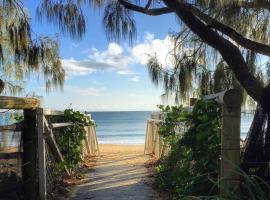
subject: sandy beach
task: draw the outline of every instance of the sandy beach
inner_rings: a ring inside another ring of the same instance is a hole
[[[85,182],[77,186],[71,198],[73,200],[87,199],[100,200],[124,200],[128,199],[133,200],[159,200],[161,199],[156,191],[147,183],[149,178],[149,172],[145,166],[145,164],[150,158],[150,156],[144,154],[144,145],[120,145],[105,144],[99,145],[100,149],[100,155],[94,158],[92,167],[86,175]]]
[[[101,155],[105,154],[124,154],[131,153],[144,154],[144,145],[130,145],[112,144],[99,144],[100,151]]]

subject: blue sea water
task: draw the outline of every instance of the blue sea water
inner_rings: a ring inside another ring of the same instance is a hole
[[[119,144],[144,144],[145,139],[146,127],[147,119],[149,119],[151,112],[149,111],[131,111],[129,112],[92,112],[92,117],[98,125],[97,130],[97,135],[99,143]],[[249,114],[250,115],[243,114],[241,120],[241,138],[244,139],[248,131],[253,118],[253,116]]]
[[[147,120],[150,116],[151,112],[149,111],[127,111],[123,112],[91,112],[92,118],[96,122],[97,126],[97,135],[99,143],[104,144],[144,144],[146,130]]]
[[[20,132],[9,132],[1,133],[0,131],[0,149],[3,147],[18,147],[21,138],[20,137]],[[14,113],[2,111],[0,113],[0,125],[6,125],[11,124],[15,122],[14,118]],[[12,114],[13,116],[11,116]]]
[[[91,112],[92,118],[96,122],[97,126],[97,135],[99,143],[104,144],[144,144],[146,130],[147,120],[150,117],[151,111],[127,111],[125,112]],[[15,146],[19,143],[20,139],[20,133],[12,133],[11,133],[3,135],[3,133],[0,133],[0,148],[4,143],[10,146]],[[241,138],[244,139],[252,121],[253,115],[244,115],[243,113],[241,120]],[[3,118],[0,113],[0,125],[9,124],[9,113]]]

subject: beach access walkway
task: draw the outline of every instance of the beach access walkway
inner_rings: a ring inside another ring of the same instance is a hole
[[[143,146],[110,145],[100,145],[101,154],[93,161],[93,165],[86,175],[84,183],[77,186],[76,187],[70,200],[82,200],[86,199],[97,200],[161,200],[161,199],[155,190],[146,183],[149,175],[147,168],[145,168],[144,164],[149,158],[149,156],[143,154]]]

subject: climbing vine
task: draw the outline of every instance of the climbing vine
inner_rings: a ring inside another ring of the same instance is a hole
[[[93,125],[93,122],[89,119],[83,114],[78,111],[74,111],[73,109],[66,109],[64,112],[64,116],[58,117],[60,116],[56,116],[59,118],[50,119],[50,121],[58,121],[71,122],[74,124],[71,126],[69,126],[63,129],[63,132],[60,133],[57,138],[57,142],[62,153],[64,158],[64,162],[58,164],[62,169],[65,165],[69,170],[71,170],[75,169],[82,160],[82,155],[83,139],[84,141],[86,135],[85,126]]]

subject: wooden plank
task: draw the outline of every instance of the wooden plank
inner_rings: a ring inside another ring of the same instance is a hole
[[[64,115],[64,112],[62,111],[47,109],[43,109],[44,116],[45,115]]]
[[[95,139],[95,145],[97,152],[98,156],[100,153],[99,146],[96,132],[96,126],[94,123],[93,128]]]
[[[8,125],[4,125],[0,126],[0,132],[4,132],[17,131],[21,131],[22,129],[22,123],[13,123],[15,124]]]
[[[38,191],[37,188],[38,188],[37,179],[38,179],[37,172],[37,129],[36,114],[36,110],[31,109],[27,109],[25,110],[24,111],[24,123],[22,133],[23,147],[22,172],[23,192],[24,190],[25,199],[32,200],[36,200]]]
[[[44,131],[45,133],[44,124],[44,119],[43,110],[42,108],[38,108],[37,111],[37,122],[38,148],[38,166],[39,172],[38,170],[39,176],[39,182],[38,180],[39,186],[39,198],[42,200],[46,200],[46,190],[47,192],[46,183],[46,167],[45,146]]]
[[[64,160],[59,148],[58,147],[58,146],[55,139],[53,134],[52,129],[49,128],[47,120],[46,120],[44,116],[43,120],[44,118],[45,131],[47,131],[48,135],[49,136],[45,139],[47,139],[48,145],[49,145],[57,160],[57,161],[62,162],[64,162]],[[65,169],[65,170],[68,175],[70,175],[69,171],[66,166]]]
[[[149,138],[149,122],[147,122],[146,129],[145,143],[144,148],[144,154],[146,154],[148,145],[147,145]]]
[[[162,122],[165,120],[152,119],[148,119],[149,122],[157,123]]]
[[[241,106],[242,98],[240,92],[237,92],[237,90],[230,90],[225,93],[223,97],[222,112],[222,117],[221,122],[222,120],[221,139],[221,161],[220,166],[221,164],[220,181],[220,191],[222,195],[226,195],[232,192],[238,191],[240,182],[239,168],[240,166],[240,134],[241,110]]]
[[[225,91],[217,93],[204,96],[203,99],[208,100],[216,100],[217,102],[222,104],[223,102],[223,98],[226,92],[227,91]]]
[[[0,109],[27,109],[36,108],[40,106],[40,100],[39,100],[35,98],[26,98],[14,97],[4,96],[0,96]]]
[[[20,157],[22,154],[22,152],[0,152],[0,159],[11,159]]]
[[[56,128],[60,128],[74,125],[74,123],[70,122],[66,122],[64,123],[54,123],[50,124],[50,128],[54,128],[52,129]]]
[[[86,126],[85,129],[86,133],[85,140],[85,145],[88,155],[92,154],[91,153],[89,141],[90,139],[90,130],[89,126]]]

